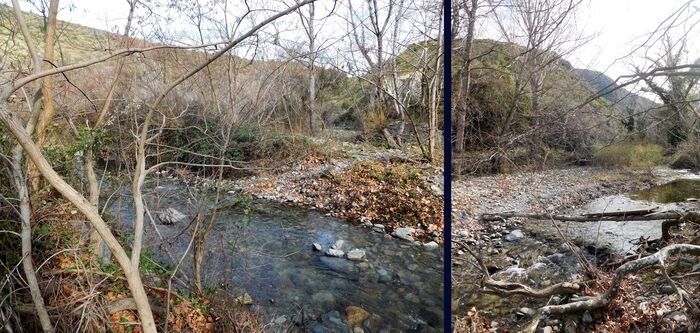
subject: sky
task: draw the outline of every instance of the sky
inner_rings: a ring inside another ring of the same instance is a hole
[[[651,31],[662,21],[688,0],[583,0],[577,25],[584,35],[596,37],[567,58],[575,67],[594,69],[605,73],[612,78],[631,73],[632,69],[631,62],[617,59],[629,53],[632,49],[645,39],[647,33]],[[128,10],[127,1],[111,0],[62,0],[61,4],[62,10],[59,15],[59,19],[96,28],[113,30],[118,27],[123,27]],[[692,59],[700,57],[699,44],[690,45],[690,55]],[[74,7],[70,11],[67,7]],[[700,6],[700,1],[696,6]]]

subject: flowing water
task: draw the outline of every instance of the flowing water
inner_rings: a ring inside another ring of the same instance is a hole
[[[433,332],[441,331],[443,319],[443,258],[441,248],[431,250],[386,236],[315,211],[283,205],[262,200],[244,200],[236,194],[225,194],[221,201],[216,225],[210,235],[204,265],[204,276],[208,286],[226,286],[232,298],[248,293],[257,308],[286,325],[298,322],[302,307],[308,330],[315,332],[345,332],[350,330],[345,309],[349,306],[361,307],[370,314],[360,325],[368,332],[387,332],[400,331]],[[179,183],[161,181],[160,185],[150,184],[146,200],[151,210],[174,208],[193,217],[194,207],[187,199],[189,190]],[[328,257],[312,249],[312,243],[318,242],[326,249],[340,239],[345,240],[348,248],[366,249],[366,261],[356,262],[341,258]],[[156,222],[156,227],[163,238],[173,243],[168,246],[178,259],[185,251],[190,239],[187,233],[176,237],[189,222],[167,225]],[[112,200],[110,210],[124,230],[131,230],[131,219],[133,212],[128,186],[124,186]],[[146,243],[159,259],[166,261],[161,242],[147,218]],[[210,207],[213,201],[213,193],[206,193],[204,202],[197,205]],[[184,272],[191,273],[191,260],[185,260]]]

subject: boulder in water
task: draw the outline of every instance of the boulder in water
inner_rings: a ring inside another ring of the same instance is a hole
[[[365,250],[357,249],[353,249],[347,253],[347,259],[355,261],[360,261],[364,259],[366,254]]]

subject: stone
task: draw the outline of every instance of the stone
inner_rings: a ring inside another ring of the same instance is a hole
[[[366,254],[365,250],[357,249],[353,249],[347,253],[347,259],[355,261],[360,261],[364,259],[366,255]]]
[[[354,327],[353,329],[353,333],[365,333],[364,329],[363,329],[360,327]]]
[[[410,241],[414,241],[414,239],[411,235],[415,230],[412,228],[397,228],[392,234],[392,236],[405,240]]]
[[[520,240],[524,237],[524,235],[522,231],[518,229],[515,229],[505,236],[504,235],[504,240],[508,242],[516,242]]]
[[[253,304],[253,300],[251,296],[246,292],[243,295],[236,298],[235,301],[240,304],[245,305],[251,305]]]
[[[553,333],[553,330],[551,326],[546,326],[544,327],[542,332],[545,333]]]
[[[331,249],[342,250],[343,250],[343,246],[344,246],[346,242],[344,240],[340,239],[339,238],[331,247]]]
[[[429,242],[422,245],[425,247],[425,248],[430,250],[439,248],[439,244],[437,242],[433,241]]]
[[[169,225],[173,225],[171,224],[186,222],[187,216],[174,208],[168,208],[165,210],[160,212],[158,216],[162,224]]]
[[[332,248],[327,250],[326,249],[325,254],[326,256],[335,257],[342,257],[346,254],[341,250]]]
[[[379,268],[377,271],[377,273],[379,276],[379,280],[382,282],[388,282],[392,281],[392,277],[391,273],[387,270],[383,268]]]
[[[369,313],[361,307],[355,306],[349,306],[345,308],[346,318],[346,324],[351,327],[360,325],[363,321],[369,317]]]
[[[686,314],[680,311],[673,311],[675,312],[671,312],[668,316],[670,319],[680,323],[683,322],[687,322],[688,320]]]
[[[282,315],[273,320],[273,323],[278,325],[282,325],[288,321],[288,317],[286,315]]]
[[[534,317],[537,313],[534,309],[526,307],[522,307],[517,311],[518,313],[528,317]]]
[[[323,246],[319,243],[313,243],[312,246],[314,251],[323,251]]]
[[[345,274],[357,272],[357,268],[355,266],[352,261],[349,261],[341,258],[324,256],[320,258],[321,262],[327,266],[330,270],[335,271],[341,273],[347,273]]]
[[[373,231],[381,233],[383,233],[385,232],[385,228],[384,225],[380,224],[374,224],[372,227]]]
[[[590,324],[594,322],[593,318],[590,312],[591,311],[585,311],[583,315],[582,320],[585,324]]]
[[[312,295],[312,301],[314,305],[319,305],[327,308],[331,308],[335,306],[336,302],[336,300],[334,294],[328,291],[321,291]]]

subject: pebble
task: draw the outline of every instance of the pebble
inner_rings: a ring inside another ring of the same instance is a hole
[[[439,248],[439,244],[437,242],[433,241],[429,242],[422,245],[427,249],[435,249]]]
[[[524,235],[522,231],[518,229],[515,229],[508,234],[504,236],[504,240],[508,242],[516,242],[520,240],[524,237]]]
[[[341,250],[332,248],[327,250],[326,249],[325,254],[326,256],[335,257],[342,257],[346,254]]]
[[[360,261],[364,259],[366,255],[366,251],[365,250],[357,249],[353,249],[347,253],[347,259],[355,261]]]
[[[323,248],[321,244],[319,243],[313,243],[312,246],[315,252],[316,251],[323,251]]]

